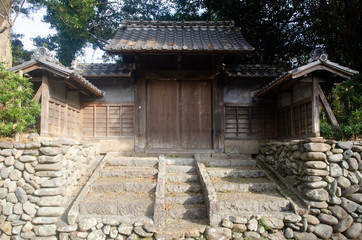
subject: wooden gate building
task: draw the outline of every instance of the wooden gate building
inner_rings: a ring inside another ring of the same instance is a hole
[[[266,139],[287,138],[296,138],[319,135],[319,101],[328,109],[328,105],[323,94],[322,87],[351,77],[357,72],[334,63],[325,58],[319,58],[309,64],[289,71],[271,66],[259,65],[234,65],[232,60],[238,56],[252,53],[253,48],[244,38],[232,22],[125,21],[120,27],[115,37],[106,47],[108,53],[122,55],[122,63],[102,64],[79,64],[75,61],[70,69],[41,57],[35,58],[10,70],[18,72],[22,71],[37,80],[37,87],[41,93],[42,113],[41,136],[63,136],[102,141],[113,150],[118,147],[138,152],[238,152],[251,153],[256,151],[258,143]],[[67,126],[77,126],[75,131],[65,130],[61,122],[72,120],[68,111],[74,111],[75,121]],[[44,76],[52,78],[58,85],[48,84]],[[53,127],[54,123],[59,123],[59,128]]]

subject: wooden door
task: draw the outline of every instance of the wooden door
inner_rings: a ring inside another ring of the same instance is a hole
[[[178,128],[179,124],[179,100],[178,81],[173,81],[152,80],[148,81],[147,102],[147,145],[148,149],[177,149],[179,146],[179,132]]]
[[[190,81],[185,80],[175,81],[149,80],[147,88],[147,146],[148,150],[164,149],[167,150],[179,150],[212,149],[212,118],[211,81],[194,80]]]
[[[212,115],[211,106],[211,81],[182,81],[181,94],[181,114],[182,118],[181,123],[182,149],[212,149],[212,136],[211,132],[212,126],[211,113]]]

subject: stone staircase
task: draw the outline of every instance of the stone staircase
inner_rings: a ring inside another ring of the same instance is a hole
[[[133,222],[139,220],[152,219],[154,210],[155,189],[156,185],[158,169],[157,170],[158,158],[120,157],[112,157],[107,159],[103,168],[99,171],[99,175],[90,186],[88,193],[79,203],[79,210],[80,218],[97,215],[99,218],[110,217],[120,218],[129,222]]]
[[[253,215],[264,216],[282,217],[291,213],[291,201],[278,192],[278,186],[272,181],[267,173],[256,165],[256,161],[247,156],[239,155],[231,156],[224,154],[215,154],[211,157],[207,155],[196,155],[192,158],[142,157],[123,157],[115,153],[107,155],[77,198],[68,215],[68,222],[73,222],[96,216],[98,223],[108,219],[133,224],[137,222],[154,223],[157,228],[156,237],[160,239],[185,238],[198,238],[209,224],[214,226],[219,225],[222,219],[233,217],[243,217],[249,219]]]
[[[256,166],[256,161],[247,156],[239,155],[231,156],[223,155],[219,155],[212,158],[205,157],[200,159],[205,166],[208,174],[215,189],[217,195],[217,199],[220,205],[220,218],[228,218],[231,216],[240,216],[249,218],[253,215],[282,217],[286,214],[291,213],[291,208],[290,201],[280,194],[275,183],[268,177],[265,171]]]
[[[172,237],[185,237],[185,233],[187,237],[198,237],[205,229],[208,222],[207,213],[199,177],[196,169],[195,160],[192,158],[165,158],[166,163],[165,176],[166,180],[165,203],[166,212],[165,225],[160,232],[160,234],[163,238],[168,239]]]

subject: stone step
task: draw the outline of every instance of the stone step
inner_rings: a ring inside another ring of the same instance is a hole
[[[146,192],[155,191],[156,183],[156,179],[154,178],[123,178],[115,177],[107,178],[109,177],[105,178],[98,178],[91,186],[91,191],[96,192]]]
[[[264,177],[266,176],[265,171],[262,170],[256,167],[231,167],[229,168],[221,167],[219,168],[207,168],[208,173],[211,178],[220,178],[224,177],[233,178],[253,178],[251,177],[257,178]]]
[[[199,175],[198,177],[197,172],[193,172],[195,173],[167,173],[166,176],[166,182],[194,182],[199,181]]]
[[[256,161],[251,159],[202,159],[201,162],[205,164],[206,167],[255,167],[256,165]]]
[[[132,157],[109,157],[106,162],[106,166],[135,166],[152,167],[157,165],[158,163],[158,159],[153,157],[148,158]]]
[[[156,176],[158,172],[159,171],[155,168],[151,167],[104,167],[100,172],[100,177],[149,177]]]
[[[216,178],[212,180],[212,181],[216,191],[221,192],[253,192],[272,191],[277,190],[277,185],[266,178]]]
[[[181,219],[167,219],[163,228],[157,231],[156,235],[156,239],[170,240],[175,239],[179,239],[192,238],[199,239],[198,237],[203,233],[208,225],[208,220],[209,219],[206,218],[202,219],[194,219],[191,221],[189,221]]]
[[[207,213],[206,208],[204,204],[193,204],[187,205],[177,204],[174,204],[170,205],[166,205],[166,215],[167,219],[202,219],[207,217]]]
[[[107,224],[111,223],[109,222],[115,223],[113,222],[119,223],[116,225],[119,225],[121,223],[134,224],[135,222],[152,223],[153,223],[153,221],[152,216],[146,217],[148,216],[134,216],[130,215],[126,216],[110,215],[106,215],[88,214],[78,215],[78,221],[83,221],[81,220],[88,219],[94,217],[97,219],[97,222],[100,222],[106,225]]]
[[[230,216],[234,216],[241,217],[249,219],[254,216],[257,216],[261,218],[264,217],[271,217],[283,220],[284,218],[285,217],[289,215],[295,215],[295,213],[291,211],[287,210],[288,211],[278,212],[239,212],[235,214],[230,215],[232,214],[225,212],[221,212],[220,215],[221,219],[222,219],[226,218],[227,220]]]
[[[166,191],[170,193],[181,193],[190,192],[197,193],[202,192],[202,188],[200,184],[195,182],[184,183],[180,182],[178,183],[167,183],[166,186]]]
[[[279,193],[275,191],[270,192],[256,193],[218,193],[218,199],[220,203],[220,212],[224,214],[234,215],[242,212],[245,213],[259,213],[280,212],[287,211],[291,210],[290,202],[286,199],[282,197]]]
[[[109,193],[94,193],[90,192],[80,203],[79,207],[79,211],[81,215],[89,214],[104,215],[134,216],[152,216],[154,209],[154,193],[150,193],[146,192],[142,193],[130,193],[132,192],[116,193],[113,192]]]
[[[174,165],[167,165],[166,168],[166,173],[192,173],[196,172],[196,167],[194,166],[190,166]]]
[[[168,158],[170,159],[166,159],[166,164],[171,165],[182,165],[191,166],[195,165],[195,160],[192,158]]]
[[[176,193],[172,192],[174,193],[167,193],[166,196],[166,204],[185,204],[183,205],[192,204],[200,204],[204,203],[203,195],[200,193],[194,193],[190,192],[186,193]]]

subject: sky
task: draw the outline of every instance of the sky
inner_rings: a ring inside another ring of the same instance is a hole
[[[55,29],[50,29],[50,24],[46,23],[42,21],[44,15],[46,11],[43,7],[42,9],[36,12],[31,13],[29,18],[22,15],[19,16],[16,21],[13,28],[13,33],[19,34],[23,34],[25,36],[22,38],[20,38],[26,50],[33,50],[37,48],[33,44],[32,38],[34,38],[38,36],[45,37],[50,34],[50,35],[56,33]],[[94,62],[92,63],[98,62],[102,62],[101,57],[104,51],[99,50],[95,51],[89,47],[85,49],[85,56],[77,57],[78,62],[82,63],[87,62],[87,63]]]

